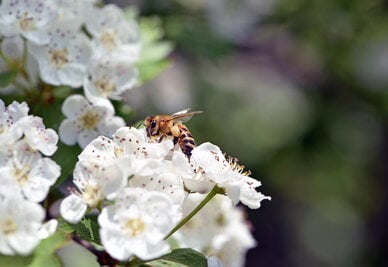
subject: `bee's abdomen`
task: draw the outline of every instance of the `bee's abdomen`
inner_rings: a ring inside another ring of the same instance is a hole
[[[195,146],[196,146],[195,141],[192,135],[186,126],[182,124],[179,125],[180,133],[180,134],[178,138],[178,143],[182,151],[186,156],[190,158],[192,150],[193,150]]]

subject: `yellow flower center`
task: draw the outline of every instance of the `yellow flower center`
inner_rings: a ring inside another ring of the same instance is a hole
[[[65,48],[61,50],[59,49],[53,49],[49,51],[50,62],[57,68],[61,68],[68,63],[68,53],[67,48]]]
[[[13,176],[18,183],[19,185],[26,183],[28,180],[28,174],[30,170],[30,166],[28,165],[26,165],[22,167],[24,168],[14,168],[13,171]]]
[[[1,224],[1,228],[3,232],[5,235],[9,235],[13,233],[17,230],[17,226],[13,219],[8,218],[4,220],[3,221]]]
[[[116,36],[115,34],[111,32],[105,31],[100,37],[100,41],[104,46],[107,50],[113,50],[117,45],[116,40]]]
[[[86,187],[82,195],[83,198],[90,208],[91,207],[97,207],[98,204],[101,199],[103,199],[103,195],[102,191],[100,187],[96,185],[92,185],[94,186],[90,186]]]
[[[94,85],[101,94],[106,96],[115,89],[115,84],[108,81],[109,80],[103,79],[99,79],[101,80],[96,80],[94,83]]]
[[[79,118],[80,122],[83,127],[83,128],[88,129],[92,129],[96,128],[97,124],[98,124],[99,118],[98,114],[95,113],[91,111],[87,111]]]
[[[129,236],[134,237],[138,236],[139,235],[144,232],[146,226],[144,222],[139,218],[135,218],[127,220],[124,226],[126,232]]]
[[[36,29],[34,21],[31,17],[30,18],[28,12],[26,12],[22,15],[24,16],[20,19],[19,20],[19,24],[20,28],[24,31],[32,31]]]

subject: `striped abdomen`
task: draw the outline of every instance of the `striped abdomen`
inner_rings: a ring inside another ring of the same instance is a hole
[[[177,141],[183,153],[189,158],[190,158],[192,150],[193,150],[196,144],[192,135],[186,126],[182,124],[178,124],[180,125],[176,125],[179,127],[180,133],[178,137],[177,136]]]

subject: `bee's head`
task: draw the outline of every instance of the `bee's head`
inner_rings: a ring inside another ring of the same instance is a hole
[[[146,129],[148,138],[149,137],[155,135],[157,135],[159,131],[159,125],[157,121],[156,116],[148,116],[145,120],[145,124],[144,122]]]

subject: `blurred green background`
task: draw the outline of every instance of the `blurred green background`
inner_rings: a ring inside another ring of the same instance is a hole
[[[272,197],[272,201],[265,201],[260,209],[247,211],[259,245],[248,253],[247,266],[388,266],[388,261],[385,253],[388,246],[388,211],[386,189],[388,185],[387,149],[388,77],[388,2],[373,0],[211,0],[171,0],[167,1],[112,1],[122,6],[135,5],[141,16],[158,16],[165,33],[165,39],[173,42],[175,46],[170,58],[170,65],[157,79],[127,94],[127,100],[136,112],[135,121],[156,113],[171,113],[188,107],[206,112],[191,120],[188,125],[198,143],[209,141],[218,145],[230,155],[238,157],[262,183],[261,192]]]

